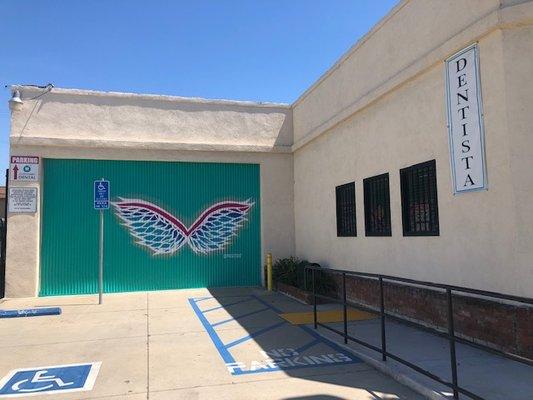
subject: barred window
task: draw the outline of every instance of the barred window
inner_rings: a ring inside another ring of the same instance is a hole
[[[337,229],[337,237],[345,237],[356,236],[356,222],[355,199],[355,182],[349,183],[336,187],[336,207]]]
[[[389,185],[389,174],[385,173],[374,177],[367,178],[363,180],[364,192],[365,226],[365,232],[366,236],[391,236],[390,194]]]
[[[435,159],[430,161],[418,164],[400,170],[402,211],[403,232],[404,236],[439,236],[439,230],[438,208],[437,193],[436,170]]]

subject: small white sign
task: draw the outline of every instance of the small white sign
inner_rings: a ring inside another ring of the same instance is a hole
[[[39,157],[33,156],[11,156],[10,169],[10,179],[14,181],[39,181]]]
[[[474,44],[462,50],[446,60],[446,86],[450,155],[455,194],[470,191],[487,189],[482,102],[479,74],[479,63],[478,46]]]
[[[37,210],[37,188],[25,187],[15,187],[13,188],[9,188],[8,199],[8,211],[12,213],[35,213]]]

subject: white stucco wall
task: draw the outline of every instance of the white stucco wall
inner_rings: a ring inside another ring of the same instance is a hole
[[[35,101],[26,101],[22,110],[13,115],[11,131],[11,143],[15,145],[64,145],[154,149],[244,151],[264,151],[287,152],[292,142],[292,114],[288,105],[220,100],[211,100],[165,96],[107,92],[55,88],[49,93]],[[41,89],[14,86],[20,90],[23,98],[31,98],[42,93]]]
[[[531,37],[533,3],[513,4],[494,1],[442,1],[413,0],[403,2],[294,104],[295,241],[297,255],[332,267],[409,277],[525,296],[533,296],[533,237],[531,227],[533,165],[531,153],[531,128],[533,121],[530,110],[533,104],[529,79],[532,70],[533,41]],[[453,196],[452,190],[445,102],[444,59],[474,41],[479,41],[482,91],[485,115],[486,146],[489,190]],[[440,237],[403,237],[402,232],[399,169],[431,159],[436,159],[440,229]],[[365,237],[362,179],[389,172],[392,222],[392,237]],[[336,237],[335,185],[356,181],[357,238]]]
[[[255,163],[260,164],[261,204],[261,231],[262,253],[272,252],[275,258],[291,256],[294,251],[293,182],[293,162],[289,147],[292,142],[292,125],[290,108],[285,105],[175,98],[170,97],[103,93],[61,89],[55,89],[50,93],[34,101],[25,100],[23,109],[12,114],[11,155],[32,155],[44,158],[65,158],[125,160],[188,161]],[[10,297],[33,296],[38,294],[40,237],[40,205],[36,214],[8,214],[8,227],[6,278],[6,295]],[[43,91],[22,87],[22,99],[28,99]],[[10,186],[33,186],[39,188],[39,199],[42,203],[41,183],[15,183],[11,181]]]
[[[514,265],[510,265],[506,272],[511,276],[516,276],[520,279],[521,271],[530,272],[525,278],[525,285],[529,285],[528,295],[533,296],[533,129],[533,93],[530,78],[533,74],[533,21],[528,25],[504,30],[502,39],[505,74],[505,95],[509,140],[509,159],[511,174],[511,180],[514,191],[514,202],[516,230],[514,244],[514,253],[515,261]]]

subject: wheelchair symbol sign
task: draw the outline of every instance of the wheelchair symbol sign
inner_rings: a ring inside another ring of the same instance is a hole
[[[105,209],[109,209],[110,187],[109,181],[103,179],[101,180],[94,181],[94,209],[101,210]]]
[[[95,362],[91,363],[62,365],[43,367],[19,369],[13,370],[0,381],[0,398],[5,397],[16,397],[55,393],[61,393],[92,390],[101,364],[101,362]]]

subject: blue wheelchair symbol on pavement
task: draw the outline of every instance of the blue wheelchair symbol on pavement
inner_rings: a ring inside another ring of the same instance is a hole
[[[64,392],[85,391],[92,390],[95,381],[100,368],[101,362],[93,362],[94,363],[64,365],[13,370],[5,377],[0,382],[0,397],[16,397],[40,394],[48,394],[56,392],[66,393]]]

